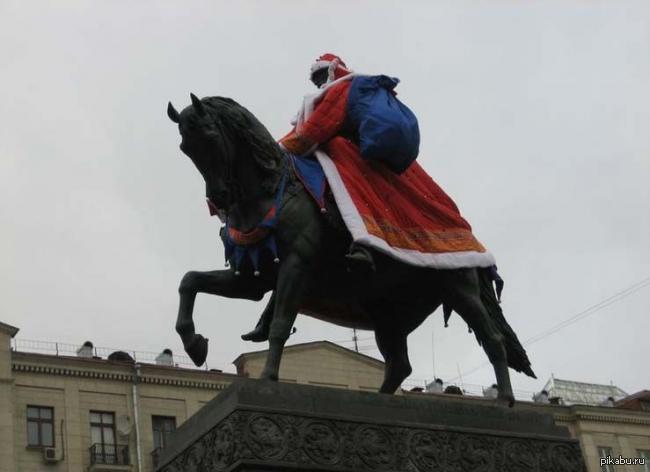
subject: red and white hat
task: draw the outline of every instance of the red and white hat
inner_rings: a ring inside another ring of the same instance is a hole
[[[340,57],[330,53],[325,53],[318,58],[315,63],[312,64],[310,74],[310,78],[317,71],[326,68],[328,69],[328,79],[327,83],[331,82],[352,73],[352,70],[348,69],[346,65]]]

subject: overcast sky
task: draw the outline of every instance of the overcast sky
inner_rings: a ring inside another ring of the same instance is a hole
[[[180,136],[164,112],[169,99],[180,109],[189,103],[189,94],[230,96],[251,110],[277,138],[283,135],[304,94],[313,90],[307,79],[310,63],[323,52],[337,52],[354,71],[398,76],[400,97],[418,114],[422,138],[419,162],[455,200],[479,239],[493,252],[506,283],[503,306],[507,319],[524,341],[650,276],[650,4],[646,1],[523,1],[332,2],[288,1],[50,2],[0,1],[0,320],[20,328],[19,338],[78,343],[90,338],[96,345],[157,352],[166,346],[181,354],[182,346],[174,331],[178,282],[186,270],[223,268],[223,249],[218,238],[218,221],[207,214],[202,178],[178,148]],[[559,378],[617,385],[630,393],[650,387],[650,285],[527,347],[538,381],[513,373],[514,389],[538,391],[552,373]],[[434,353],[436,374],[448,381],[464,372],[463,383],[490,385],[495,377],[483,353],[458,316],[445,331],[439,311],[409,338],[414,382],[433,378]],[[253,327],[264,304],[199,295],[195,312],[197,330],[210,338],[209,366],[234,371],[230,363],[243,351],[264,348],[238,340],[240,334]],[[299,316],[291,343],[327,339],[351,346],[351,331]],[[379,356],[370,332],[362,332],[360,345],[367,355]]]

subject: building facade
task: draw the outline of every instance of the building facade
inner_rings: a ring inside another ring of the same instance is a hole
[[[294,345],[285,347],[279,374],[280,380],[285,382],[307,384],[326,387],[368,391],[376,392],[382,384],[384,372],[384,363],[376,359],[350,350],[346,348],[327,341],[320,341]],[[267,350],[241,354],[234,362],[238,375],[253,378],[259,378],[263,369],[266,358]]]
[[[16,331],[4,324],[0,328],[0,370],[1,376],[0,413],[2,420],[0,432],[0,468],[2,472],[47,470],[52,472],[153,470],[156,447],[163,447],[168,432],[187,419],[233,380],[235,375],[159,366],[81,357],[58,356],[10,351],[10,338]]]
[[[239,376],[255,378],[260,375],[267,351],[244,353],[234,361],[238,374],[182,368],[168,365],[132,362],[127,356],[118,361],[92,357],[81,348],[78,356],[49,355],[11,350],[11,341],[19,329],[0,323],[0,472],[153,471],[159,449],[164,447],[170,433]],[[650,461],[645,465],[600,465],[601,456],[633,458],[650,457],[650,397],[645,391],[619,400],[613,405],[556,404],[533,402],[519,402],[516,407],[552,413],[559,424],[566,425],[573,436],[579,439],[589,472],[650,472]],[[288,346],[285,350],[280,376],[282,381],[336,388],[377,391],[383,379],[383,362],[329,342],[322,341]],[[433,400],[443,393],[415,392],[400,392],[407,395],[425,395]],[[463,402],[490,402],[494,400],[464,395]]]
[[[244,354],[234,362],[240,374],[233,374],[144,363],[135,363],[126,356],[121,361],[98,358],[80,348],[78,356],[50,355],[12,350],[11,341],[19,329],[0,323],[0,472],[34,472],[129,471],[148,472],[153,470],[159,449],[164,447],[170,433],[239,376],[258,377],[265,357],[264,351]],[[383,363],[328,342],[321,342],[287,347],[281,372],[284,381],[351,389],[377,390],[383,377]]]
[[[520,402],[521,407],[544,411],[552,413],[557,424],[567,426],[570,432],[571,436],[579,440],[588,472],[650,472],[650,412],[639,411],[609,406],[582,405],[578,404],[566,405],[546,404],[530,402]],[[649,458],[645,465],[634,464],[608,465],[601,465],[601,458],[617,458],[621,456],[627,459]]]

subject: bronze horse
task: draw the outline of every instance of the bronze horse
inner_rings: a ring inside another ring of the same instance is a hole
[[[267,254],[260,257],[258,273],[250,266],[205,272],[191,271],[184,275],[179,287],[180,303],[176,327],[186,351],[197,365],[203,364],[207,355],[207,339],[196,333],[192,317],[195,297],[199,293],[259,301],[269,291],[275,292],[265,312],[273,312],[268,333],[269,351],[261,378],[277,380],[283,348],[298,312],[342,326],[374,330],[377,345],[385,361],[385,376],[379,392],[393,393],[411,372],[407,349],[407,336],[442,304],[455,310],[474,332],[493,366],[497,381],[500,399],[512,404],[514,400],[508,367],[535,377],[524,349],[502,314],[487,269],[475,268],[440,270],[411,266],[374,251],[375,272],[362,274],[347,271],[344,257],[352,241],[340,218],[337,208],[331,198],[323,215],[291,170],[286,156],[268,131],[248,110],[229,98],[209,97],[201,100],[191,94],[192,104],[179,113],[170,102],[167,110],[169,118],[178,125],[182,140],[180,148],[193,162],[205,180],[207,198],[227,216],[229,226],[244,232],[253,231],[275,202],[281,184],[284,189],[280,199],[278,222],[274,231],[280,262]]]

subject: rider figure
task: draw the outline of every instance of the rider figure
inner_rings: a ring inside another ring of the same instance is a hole
[[[296,126],[285,136],[279,142],[280,146],[287,151],[300,156],[312,154],[316,148],[337,136],[342,136],[354,141],[356,133],[345,120],[345,110],[347,103],[347,98],[351,82],[351,76],[352,72],[340,58],[332,54],[324,54],[311,66],[310,79],[315,86],[322,91],[309,116],[304,117],[304,106],[296,120]],[[373,256],[368,249],[352,242],[349,252],[345,257],[348,264],[349,270],[357,272],[375,271]],[[255,329],[241,337],[245,340],[262,341],[268,339],[268,330],[273,314],[274,296],[269,302],[262,315]]]
[[[300,114],[304,114],[304,106],[299,114],[296,125],[289,133],[279,141],[282,148],[296,155],[310,154],[318,147],[325,144],[334,137],[341,136],[358,143],[358,138],[356,130],[352,128],[346,119],[347,98],[351,83],[352,73],[340,57],[327,53],[319,57],[311,67],[310,79],[315,86],[322,91],[313,107],[311,114],[303,120]],[[356,272],[366,272],[375,270],[374,262],[371,252],[366,248],[353,242],[346,257],[349,269]]]

